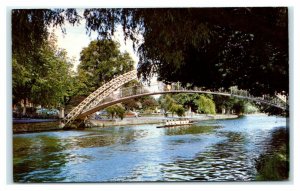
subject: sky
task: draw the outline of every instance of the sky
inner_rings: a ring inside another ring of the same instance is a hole
[[[90,37],[86,32],[85,25],[85,21],[83,21],[78,25],[73,26],[69,24],[65,25],[66,30],[66,34],[62,34],[61,28],[51,28],[50,31],[54,32],[57,37],[57,44],[59,48],[62,48],[66,50],[69,58],[75,58],[74,68],[72,69],[76,70],[77,67],[80,62],[79,60],[80,56],[80,53],[83,48],[88,46],[91,41],[96,39],[98,35],[94,32],[93,32]],[[125,43],[124,39],[124,36],[122,32],[121,26],[119,26],[114,34],[113,39],[114,40],[120,43],[120,51],[123,52],[127,51],[135,62],[135,67],[137,66],[138,58],[134,51],[132,47],[132,42],[129,38]]]
[[[85,25],[85,21],[83,21],[79,24],[74,26],[68,23],[65,25],[66,33],[67,34],[63,34],[60,27],[54,28],[50,28],[49,31],[54,32],[57,38],[57,46],[66,50],[69,58],[74,58],[75,62],[72,70],[77,71],[77,67],[80,62],[80,53],[84,47],[87,47],[91,41],[97,39],[97,33],[93,32],[90,36],[86,33]],[[134,62],[134,66],[136,69],[139,58],[135,52],[134,52],[131,39],[127,39],[125,43],[124,38],[121,26],[118,26],[114,35],[112,39],[120,43],[120,52],[128,52],[132,58]],[[151,80],[151,84],[156,84],[158,79],[154,76]],[[158,89],[156,85],[149,87],[144,87],[154,91]],[[83,11],[79,10],[79,14],[83,14]],[[159,98],[159,95],[156,95],[155,98]]]

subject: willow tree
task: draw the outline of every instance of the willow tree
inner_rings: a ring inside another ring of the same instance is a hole
[[[195,102],[198,107],[198,112],[204,113],[207,114],[216,114],[216,110],[214,101],[208,97],[204,95],[200,95],[198,99],[196,100],[195,101]]]
[[[149,79],[153,74],[158,73],[158,79],[167,82],[175,82],[180,81],[183,85],[187,84],[204,87],[211,89],[223,87],[228,88],[235,85],[240,89],[245,89],[256,95],[271,94],[278,92],[289,92],[288,77],[288,9],[284,7],[246,7],[242,8],[179,8],[105,9],[85,9],[81,19],[75,9],[28,10],[24,15],[25,10],[14,10],[13,15],[13,26],[21,28],[21,32],[25,25],[25,39],[14,35],[15,28],[13,28],[13,50],[17,47],[26,48],[26,35],[38,40],[46,31],[45,27],[51,23],[61,26],[66,20],[74,24],[82,19],[86,21],[86,29],[89,34],[94,31],[99,34],[99,39],[111,39],[118,25],[121,25],[126,39],[132,39],[139,56],[138,70],[140,76],[145,79]],[[42,27],[35,29],[35,25],[31,25],[30,21],[34,21]],[[34,12],[33,16],[27,12]],[[14,39],[21,39],[20,43]],[[22,17],[14,17],[22,15]]]
[[[167,82],[175,82],[179,81],[183,84],[190,84],[196,86],[202,86],[210,89],[237,85],[239,89],[249,90],[252,94],[261,95],[284,91],[288,93],[288,9],[283,7],[265,7],[261,8],[195,8],[131,9],[85,9],[84,15],[88,32],[95,31],[102,37],[110,37],[114,32],[118,24],[122,25],[125,37],[132,39],[137,47],[139,58],[138,70],[140,75],[145,79],[149,79],[154,73],[158,73],[158,79]],[[144,36],[142,42],[137,34]]]

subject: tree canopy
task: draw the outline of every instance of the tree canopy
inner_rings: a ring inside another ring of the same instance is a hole
[[[239,8],[173,8],[85,9],[82,18],[76,9],[13,9],[12,14],[12,44],[14,69],[21,71],[28,66],[26,64],[39,57],[36,51],[37,47],[42,47],[48,36],[48,26],[59,26],[65,33],[64,24],[68,22],[74,25],[85,19],[87,32],[97,31],[100,41],[94,41],[92,46],[103,43],[110,44],[112,51],[115,45],[109,43],[118,25],[122,25],[125,38],[133,40],[135,48],[139,55],[138,72],[143,79],[149,79],[154,73],[158,73],[158,79],[167,82],[175,82],[179,81],[184,85],[204,87],[211,89],[223,87],[228,88],[235,85],[240,89],[248,90],[254,95],[271,94],[283,91],[289,93],[288,77],[288,9],[284,7],[243,7]],[[99,53],[91,51],[87,48],[81,57],[82,64],[81,69],[90,72],[94,72],[94,66],[100,63],[90,62],[89,58],[94,59]],[[82,77],[92,81],[94,89],[98,84],[110,78],[97,74],[93,80],[86,72],[79,73]],[[24,79],[22,89],[31,86],[29,78],[30,73],[23,72]],[[120,59],[127,60],[126,55],[120,55]],[[101,72],[106,73],[106,69],[102,67]],[[112,76],[116,73],[112,72],[108,74]],[[101,49],[101,45],[96,48]],[[18,66],[21,62],[25,63]],[[139,35],[143,36],[142,40]]]
[[[67,20],[71,23],[75,24],[75,19],[77,23],[79,17],[75,10],[69,10],[57,9],[53,10],[47,9],[14,9],[12,12],[12,88],[13,105],[21,102],[22,100],[25,106],[27,101],[36,105],[40,105],[44,107],[58,107],[64,104],[71,90],[72,60],[67,57],[66,51],[58,48],[56,44],[56,36],[50,35],[48,26],[61,26],[63,31],[64,20]],[[26,112],[26,107],[24,107],[23,114]]]
[[[239,89],[245,89],[256,95],[269,94],[284,91],[288,93],[288,9],[281,7],[266,7],[264,8],[195,8],[135,9],[85,9],[84,15],[88,31],[97,31],[102,37],[111,36],[118,24],[122,25],[125,36],[133,40],[138,47],[139,59],[138,69],[141,76],[147,78],[157,72],[159,80],[167,82],[178,82],[209,88],[229,87],[237,85]],[[139,42],[136,32],[143,35],[143,41]]]
[[[29,101],[32,103],[43,106],[52,107],[56,107],[63,105],[70,89],[71,73],[72,64],[70,59],[66,55],[65,50],[57,48],[55,36],[50,36],[48,40],[43,43],[43,45],[36,49],[34,53],[28,54],[25,60],[17,54],[13,54],[12,60],[13,72],[12,79],[13,77],[13,104],[17,103],[23,100],[24,102]]]
[[[78,67],[78,76],[80,83],[82,87],[80,95],[81,94],[87,95],[95,90],[105,83],[111,80],[118,75],[123,74],[133,69],[134,62],[130,56],[127,52],[123,53],[120,52],[118,43],[111,40],[94,40],[86,47],[81,51],[80,56],[80,63]]]

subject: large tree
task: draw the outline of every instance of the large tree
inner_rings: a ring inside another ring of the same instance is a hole
[[[122,25],[125,37],[133,40],[139,54],[139,62],[138,66],[139,74],[145,79],[157,72],[159,79],[168,82],[175,82],[179,81],[183,84],[188,84],[210,88],[228,87],[237,85],[239,89],[249,90],[253,94],[272,94],[283,91],[288,92],[288,9],[283,7],[262,7],[246,8],[201,8],[127,9],[85,9],[83,17],[86,21],[86,28],[88,32],[94,31],[98,32],[100,38],[110,38],[118,25]],[[48,10],[13,10],[13,50],[26,49],[27,37],[31,39],[40,39],[46,31],[45,26],[57,24],[61,26],[66,20],[74,24],[80,19],[75,9],[50,9]],[[26,26],[24,35],[16,36],[14,31],[20,31],[24,30],[22,26]],[[144,39],[139,38],[140,33]]]
[[[143,35],[143,40],[138,47],[139,59],[138,70],[142,77],[147,78],[156,72],[160,80],[171,82],[179,81],[184,84],[189,84],[210,88],[228,87],[236,85],[241,89],[246,89],[255,94],[271,94],[282,91],[288,92],[288,23],[287,8],[278,7],[266,8],[206,8],[154,9],[85,9],[84,16],[87,22],[86,26],[89,31],[97,31],[101,36],[106,37],[112,34],[118,24],[122,24],[125,36],[138,44],[137,32]]]
[[[70,85],[72,70],[71,72],[72,65],[71,61],[66,55],[65,50],[57,48],[55,38],[56,37],[52,36],[40,47],[35,50],[36,52],[34,58],[31,58],[29,54],[28,58],[26,63],[19,59],[17,55],[13,54],[12,75],[13,81],[13,103],[16,104],[21,102],[22,100],[25,105],[27,101],[36,105],[40,105],[44,107],[58,107],[63,106],[65,102],[65,98],[69,96],[70,89]],[[25,114],[25,107],[22,113]]]
[[[55,42],[55,37],[51,36],[48,30],[50,26],[60,26],[62,27],[66,20],[74,24],[78,21],[79,17],[74,9],[67,10],[59,9],[14,9],[12,12],[12,69],[13,103],[16,104],[23,100],[23,102],[29,101],[38,105],[53,107],[63,104],[69,88],[68,82],[69,82],[71,64],[69,59],[67,57],[65,51],[57,48]],[[24,107],[23,114],[26,111]]]
[[[114,41],[110,40],[94,40],[86,47],[81,51],[80,56],[80,63],[78,67],[78,77],[83,87],[79,93],[80,94],[87,95],[95,90],[105,83],[111,80],[117,76],[125,73],[132,70],[134,66],[134,62],[130,56],[128,52],[122,53],[120,52],[118,43]]]

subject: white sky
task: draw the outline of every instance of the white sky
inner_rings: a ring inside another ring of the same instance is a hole
[[[79,58],[80,60],[80,53],[84,47],[87,47],[91,41],[97,39],[97,33],[93,32],[90,37],[86,32],[85,26],[85,22],[84,20],[77,26],[78,25],[73,26],[68,23],[67,22],[65,26],[66,30],[66,34],[63,34],[60,28],[58,27],[59,28],[50,29],[50,31],[54,31],[55,34],[57,38],[57,44],[59,48],[62,48],[66,50],[69,58],[74,58],[75,60],[74,67],[73,65],[73,70],[76,71],[77,69],[78,64],[80,63]],[[114,32],[113,40],[114,40],[120,43],[120,51],[123,52],[128,52],[134,61],[134,67],[136,68],[138,61],[138,57],[135,53],[132,46],[132,41],[128,38],[125,43],[124,38],[124,37],[121,26],[118,26],[115,33]],[[151,78],[151,84],[156,83],[157,83],[156,77]],[[148,88],[153,90],[158,87],[154,87]],[[79,10],[79,15],[80,13],[82,14],[83,13]],[[155,96],[156,98],[160,96]]]
[[[54,28],[54,32],[57,37],[57,44],[59,48],[62,48],[66,50],[69,58],[75,58],[74,69],[75,70],[76,70],[79,63],[80,53],[83,48],[88,46],[91,41],[97,39],[97,35],[94,31],[91,35],[90,37],[86,32],[85,26],[85,22],[84,20],[77,26],[73,26],[69,24],[65,25],[67,34],[64,35],[59,27],[58,28]],[[134,52],[132,46],[132,42],[130,39],[126,40],[126,43],[125,43],[123,34],[121,28],[119,26],[114,34],[113,39],[114,40],[120,43],[120,51],[123,52],[127,51],[135,62],[135,68],[136,66],[138,61],[138,57],[137,56]]]

